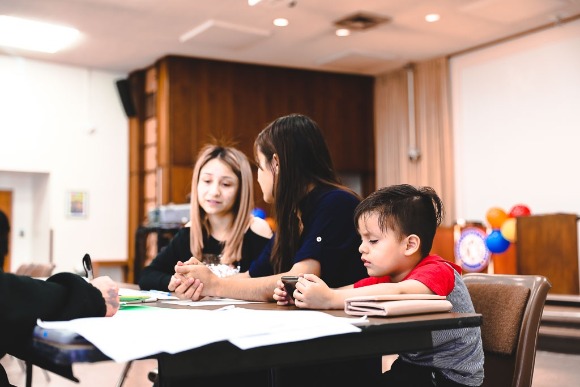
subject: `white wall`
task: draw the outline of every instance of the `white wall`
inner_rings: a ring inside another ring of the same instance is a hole
[[[475,52],[456,57],[451,60],[453,122],[455,137],[456,195],[457,217],[472,220],[484,220],[487,210],[496,205],[507,211],[518,202],[528,205],[534,214],[555,213],[580,213],[580,174],[577,170],[580,162],[580,21],[568,24]]]
[[[126,76],[83,68],[58,65],[14,57],[0,56],[0,190],[13,190],[13,219],[11,241],[12,269],[27,261],[49,262],[50,229],[53,234],[53,256],[57,271],[68,271],[80,268],[80,259],[86,251],[97,259],[127,259],[128,125],[116,90],[115,81]],[[88,192],[88,216],[84,218],[67,218],[65,208],[67,191]]]

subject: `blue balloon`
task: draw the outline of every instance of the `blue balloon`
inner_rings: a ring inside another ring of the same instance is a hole
[[[266,217],[266,213],[263,209],[259,208],[254,208],[252,211],[252,215],[253,215],[260,218],[265,219]]]
[[[487,237],[485,241],[487,248],[493,253],[499,254],[505,252],[509,248],[510,244],[508,240],[504,238],[499,229],[494,229]]]

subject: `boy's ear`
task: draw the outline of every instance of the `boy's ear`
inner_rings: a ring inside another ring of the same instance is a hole
[[[420,247],[420,239],[416,234],[412,234],[406,237],[407,241],[406,244],[405,255],[411,255],[419,251]]]

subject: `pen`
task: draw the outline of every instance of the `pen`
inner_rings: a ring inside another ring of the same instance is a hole
[[[83,266],[87,276],[88,280],[90,281],[94,279],[92,263],[89,253],[85,254],[82,260]]]
[[[153,289],[152,289],[147,292],[160,294],[168,296],[172,296],[171,292],[167,292]]]

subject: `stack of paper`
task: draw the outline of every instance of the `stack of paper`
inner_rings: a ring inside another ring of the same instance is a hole
[[[111,359],[120,362],[142,358],[164,352],[171,354],[195,348],[215,342],[228,340],[242,349],[345,333],[360,332],[359,328],[342,319],[322,312],[297,310],[277,311],[254,310],[235,307],[221,308],[216,311],[195,309],[179,309],[139,306],[119,310],[115,316],[108,318],[87,318],[56,322],[38,321],[38,325],[46,329],[65,329],[80,334]],[[232,321],[235,321],[236,329],[232,329]]]

